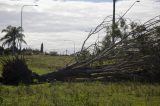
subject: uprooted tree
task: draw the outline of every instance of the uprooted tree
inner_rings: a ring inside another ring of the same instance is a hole
[[[42,79],[51,81],[56,79],[57,80],[80,80],[84,79],[95,80],[129,80],[156,81],[160,81],[160,78],[157,76],[160,76],[160,16],[155,17],[142,24],[130,21],[131,20],[119,18],[114,26],[115,27],[114,38],[114,42],[111,41],[113,36],[112,28],[113,29],[111,17],[108,16],[94,29],[90,31],[87,37],[84,41],[82,47],[80,51],[76,53],[76,62],[71,64],[66,67],[61,69],[56,72],[51,73],[41,76]],[[86,42],[91,36],[95,36],[100,32],[105,32],[105,37],[100,43],[99,40],[87,47],[85,47]]]

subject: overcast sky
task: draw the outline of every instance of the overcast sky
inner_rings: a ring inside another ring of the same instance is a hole
[[[50,51],[57,50],[60,52],[66,51],[64,50],[67,49],[71,52],[73,52],[73,41],[75,42],[76,50],[78,50],[81,46],[83,41],[86,37],[88,32],[92,28],[93,28],[104,19],[107,15],[112,15],[112,0],[0,0],[0,31],[10,25],[16,26],[20,26],[20,12],[23,5],[37,4],[40,6],[36,7],[32,6],[33,7],[24,7],[23,12],[23,24],[24,34],[26,35],[25,39],[28,45],[24,45],[24,47],[39,48],[41,43],[43,42],[45,51]],[[160,0],[141,0],[141,3],[136,3],[132,9],[125,15],[125,18],[130,18],[133,20],[138,20],[143,23],[143,22],[160,14]],[[119,0],[116,4],[116,14],[123,15],[126,10],[134,3],[134,0]],[[97,36],[93,36],[88,42],[88,44],[96,40]],[[4,34],[0,33],[1,38]],[[100,38],[104,37],[100,34]],[[65,40],[73,40],[71,41],[63,41]]]

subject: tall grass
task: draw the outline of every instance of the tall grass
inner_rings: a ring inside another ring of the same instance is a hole
[[[45,83],[47,84],[37,85],[27,86],[21,85],[17,87],[11,86],[0,86],[0,105],[3,106],[159,106],[160,102],[160,85],[158,84],[151,84],[131,83],[132,82],[124,83],[104,83],[96,82],[72,83],[70,82],[62,83],[59,82],[51,84]]]
[[[0,85],[0,106],[160,106],[160,85],[158,84],[149,84],[129,82],[121,83],[112,83],[106,82],[107,83],[96,82],[86,82],[80,83],[66,82],[64,83],[58,82],[50,84],[49,83],[37,85],[23,86],[25,85],[15,86],[10,86]],[[26,57],[27,61],[27,63],[30,69],[34,69],[32,71],[42,74],[52,71],[54,71],[58,68],[63,67],[66,63],[72,59],[72,57],[46,56],[38,55],[34,55],[32,56],[28,56]],[[1,63],[0,66],[1,68]]]

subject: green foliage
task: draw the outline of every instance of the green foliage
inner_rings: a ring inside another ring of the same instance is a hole
[[[123,19],[122,19],[116,23],[115,26],[115,31],[114,33],[115,41],[113,44],[112,41],[113,34],[112,29],[112,25],[108,26],[106,26],[106,35],[102,41],[102,47],[98,47],[100,48],[95,51],[100,50],[100,53],[104,51],[105,50],[109,49],[109,52],[107,52],[105,57],[97,62],[102,63],[104,63],[110,59],[113,60],[113,59],[117,61],[117,64],[126,61],[136,61],[141,59],[141,62],[143,59],[143,65],[139,65],[139,68],[146,71],[146,70],[149,71],[158,75],[160,75],[159,69],[160,67],[159,62],[160,64],[160,26],[156,25],[155,26],[149,25],[151,26],[144,25],[146,24],[140,25],[139,23],[133,22],[128,22],[127,20]],[[121,42],[115,46],[116,47],[112,46],[117,42]],[[131,66],[130,69],[132,68]],[[156,69],[156,73],[155,71]]]
[[[48,53],[50,54],[48,55],[54,56],[58,56],[58,52],[56,51],[52,51]]]
[[[20,33],[22,30],[22,29],[23,28],[19,27],[8,26],[7,28],[2,30],[2,34],[4,31],[6,33],[5,36],[0,39],[0,41],[4,41],[3,42],[2,46],[9,45],[7,46],[13,49],[13,52],[16,51],[14,49],[19,48],[17,47],[21,48],[21,44],[24,43],[26,44],[25,40],[22,38],[24,38],[24,34]]]
[[[4,48],[0,46],[0,55],[3,55],[4,53]]]
[[[36,55],[41,54],[41,51],[39,49],[35,49],[28,48],[24,49],[22,51],[23,54],[28,55]]]
[[[79,62],[86,60],[92,56],[90,52],[89,51],[85,49],[85,51],[84,49],[81,53],[77,54],[76,60],[77,59],[76,61]]]
[[[115,24],[114,28],[115,27],[114,37],[115,41],[114,43],[116,43],[116,42],[121,40],[125,38],[130,32],[132,30],[137,28],[138,27],[138,23],[134,22],[128,23],[126,19],[121,19]],[[111,47],[113,43],[112,40],[113,35],[112,28],[114,26],[110,25],[112,26],[106,26],[106,35],[102,41],[102,46],[101,50],[105,50],[103,49],[107,48]]]
[[[11,55],[12,54],[12,50],[10,48],[6,48],[4,51],[4,55]]]
[[[3,83],[6,84],[18,85],[20,83],[28,84],[31,83],[32,77],[31,78],[32,73],[28,68],[26,64],[25,59],[21,57],[16,56],[14,57],[9,58],[9,57],[4,59],[4,57],[1,62],[2,62],[2,73]]]

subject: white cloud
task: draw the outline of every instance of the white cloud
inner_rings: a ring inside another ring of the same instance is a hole
[[[0,31],[8,25],[20,26],[20,12],[22,5],[27,4],[37,4],[40,6],[36,7],[24,7],[23,14],[23,27],[25,31],[26,37],[26,41],[28,42],[28,46],[35,48],[39,48],[41,42],[44,42],[44,45],[47,45],[46,50],[59,49],[63,49],[67,48],[73,51],[73,45],[71,42],[65,43],[61,43],[57,40],[66,40],[64,39],[72,40],[76,42],[76,48],[80,48],[83,41],[87,35],[87,31],[91,30],[90,29],[95,27],[105,16],[113,14],[112,13],[112,2],[102,2],[96,3],[96,2],[74,1],[65,1],[67,2],[48,0],[40,0],[36,2],[33,2],[36,0],[24,0],[16,1],[4,0],[0,0]],[[130,18],[134,20],[140,19],[143,22],[157,15],[159,15],[160,11],[160,3],[156,2],[152,0],[141,0],[141,2],[140,3],[136,3],[134,7],[125,15],[126,18]],[[123,15],[126,10],[133,4],[133,0],[123,0],[125,1],[118,2],[116,5],[116,13],[120,15]],[[94,42],[97,37],[98,36],[95,36],[90,39],[88,44],[92,42]],[[0,34],[1,38],[2,34]]]

